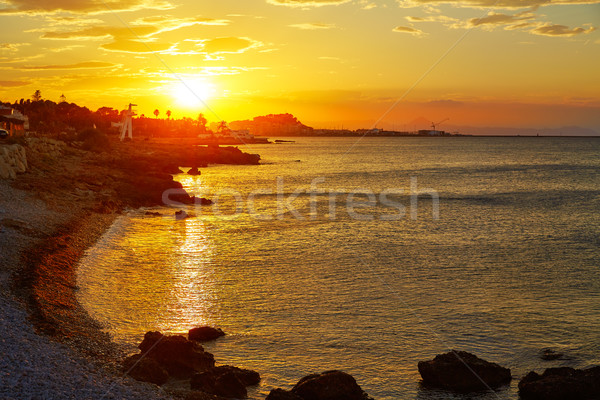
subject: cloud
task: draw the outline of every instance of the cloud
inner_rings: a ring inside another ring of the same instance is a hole
[[[0,87],[17,87],[26,86],[30,84],[32,82],[18,81],[0,81]]]
[[[450,4],[460,7],[483,8],[499,8],[520,9],[528,7],[535,7],[549,5],[558,5],[587,4],[596,4],[600,3],[600,0],[397,0],[400,7],[407,8],[421,6],[425,5],[429,6],[431,5]]]
[[[519,14],[511,15],[499,13],[490,12],[486,17],[478,18],[473,18],[468,21],[468,24],[473,27],[485,25],[505,25],[528,20],[535,19],[535,15],[529,13],[523,14]]]
[[[156,16],[152,17],[147,17],[136,20],[131,27],[119,27],[99,25],[81,29],[68,31],[47,31],[40,38],[50,39],[86,40],[90,38],[97,38],[112,37],[116,39],[138,39],[142,37],[149,37],[163,32],[172,31],[186,27],[197,25],[216,25],[221,26],[229,24],[229,20],[222,20],[200,17],[178,18],[167,16]]]
[[[522,29],[530,27],[536,26],[539,24],[532,22],[527,22],[518,24],[512,25],[510,25],[505,27],[506,30],[513,30]]]
[[[216,19],[201,17],[197,17],[179,18],[171,16],[157,15],[159,16],[153,16],[141,18],[135,21],[134,24],[138,25],[155,24],[160,24],[160,31],[172,30],[196,25],[219,26],[225,26],[230,24],[231,20],[221,19]]]
[[[175,43],[157,42],[155,36],[161,33],[196,25],[227,25],[231,21],[199,17],[177,18],[170,16],[152,16],[136,20],[130,27],[100,26],[94,26],[68,31],[63,30],[53,31],[48,31],[42,34],[41,39],[66,40],[94,40],[112,39],[112,42],[103,44],[99,47],[105,50],[117,52],[138,53],[167,52],[174,48]]]
[[[112,37],[113,38],[129,38],[146,37],[159,32],[159,28],[152,26],[136,26],[131,28],[123,27],[100,26],[96,26],[73,31],[62,31],[46,32],[40,37],[44,39],[56,39],[79,40],[87,40],[97,38],[99,39]]]
[[[97,69],[113,67],[116,65],[114,64],[105,62],[95,61],[87,61],[89,62],[84,62],[72,64],[58,65],[51,65],[29,66],[25,66],[18,68],[24,70],[60,70],[83,69]]]
[[[0,43],[0,54],[13,53],[14,53],[18,52],[21,47],[30,45],[30,43]]]
[[[249,50],[263,46],[263,43],[246,37],[219,37],[221,38],[205,39],[186,39],[185,41],[177,43],[175,47],[168,54],[203,54],[207,56],[207,59],[221,59],[215,56],[226,54],[238,54],[243,53]]]
[[[172,43],[165,43],[150,41],[145,41],[119,38],[112,42],[101,45],[101,48],[108,51],[132,53],[147,53],[164,52],[173,48],[174,44]]]
[[[295,7],[317,7],[331,5],[338,5],[349,2],[351,0],[267,0],[268,3],[275,5]]]
[[[370,10],[376,8],[377,8],[377,4],[368,0],[360,0],[359,3],[361,5],[361,9],[366,10]]]
[[[410,16],[404,17],[410,22],[437,22],[450,23],[454,23],[458,22],[458,20],[454,18],[442,15],[429,15],[431,16],[422,17],[414,16]]]
[[[36,15],[51,14],[62,12],[67,12],[81,14],[95,14],[116,12],[154,9],[163,10],[174,8],[172,4],[165,0],[47,0],[43,1],[37,0],[2,0],[1,5],[0,14],[32,14]]]
[[[288,26],[304,30],[320,30],[336,28],[334,24],[318,23],[302,23],[300,24],[296,24],[290,25]]]
[[[404,33],[413,34],[411,35],[418,36],[426,34],[422,31],[418,29],[412,27],[404,26],[398,26],[393,29],[393,32]]]
[[[550,24],[545,24],[547,25],[540,26],[532,30],[531,29],[531,33],[538,35],[549,36],[559,36],[568,37],[577,35],[582,34],[587,34],[592,32],[596,30],[595,26],[586,29],[581,27],[574,28],[570,28],[564,25]]]
[[[213,54],[234,53],[242,53],[252,48],[259,47],[261,43],[248,38],[240,37],[223,37],[219,38],[211,39],[203,41],[203,46],[202,50],[207,53]]]

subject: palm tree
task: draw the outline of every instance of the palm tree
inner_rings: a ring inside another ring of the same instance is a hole
[[[157,119],[158,117],[158,116],[160,113],[158,109],[155,109],[153,113],[154,114]]]
[[[41,92],[40,90],[36,90],[32,96],[32,100],[35,101],[40,101],[42,99]]]
[[[168,119],[170,119],[170,117],[172,113],[170,110],[167,110],[166,113]]]

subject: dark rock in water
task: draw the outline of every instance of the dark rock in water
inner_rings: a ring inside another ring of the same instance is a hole
[[[198,390],[219,396],[230,398],[245,398],[247,395],[247,391],[245,387],[232,372],[226,372],[219,375],[215,375],[210,372],[204,372],[193,377],[191,381],[191,386],[193,390]]]
[[[145,215],[148,216],[162,216],[162,214],[158,212],[152,212],[149,211],[145,212]]]
[[[567,367],[546,369],[541,376],[531,370],[518,384],[520,397],[524,400],[585,400],[600,399],[600,365],[589,369],[579,370]]]
[[[303,400],[302,397],[301,397],[290,391],[288,391],[281,389],[272,389],[268,395],[265,400]]]
[[[563,358],[563,354],[562,353],[558,353],[551,349],[543,349],[541,353],[540,358],[543,360],[548,361],[555,360]]]
[[[123,364],[123,371],[138,381],[140,381],[152,383],[160,386],[167,382],[169,375],[167,371],[155,360],[148,357],[143,357],[140,353],[126,358]]]
[[[172,165],[165,165],[161,171],[167,174],[174,175],[182,173],[181,169],[176,165],[170,164]]]
[[[193,167],[186,173],[189,175],[191,175],[196,176],[201,175],[201,171],[199,171],[198,167]]]
[[[189,330],[188,335],[189,340],[200,341],[198,342],[210,341],[218,338],[226,334],[219,328],[215,328],[207,326],[203,326],[201,327],[193,328]]]
[[[182,220],[188,218],[188,214],[185,211],[181,210],[176,212],[175,213],[176,220]]]
[[[510,370],[494,363],[487,362],[468,352],[454,350],[448,353],[436,356],[433,360],[427,361],[422,361],[418,363],[418,369],[423,379],[423,384],[430,386],[460,392],[467,392],[489,390],[489,388],[496,388],[510,382],[512,378]]]
[[[250,386],[259,384],[261,379],[259,373],[255,371],[241,368],[225,365],[216,367],[211,370],[219,374],[226,372],[231,372],[246,386]]]
[[[171,336],[163,335],[159,332],[147,332],[142,342],[139,347],[144,356],[151,358],[158,362],[171,375],[178,378],[187,378],[197,372],[207,371],[215,366],[214,356],[211,353],[204,351],[203,347],[197,342],[189,340],[182,336],[177,335]]]
[[[213,203],[210,199],[193,197],[194,203],[194,204],[199,205],[197,204],[204,205],[212,205]]]
[[[292,388],[292,392],[305,400],[365,400],[369,399],[368,395],[363,391],[354,378],[350,375],[341,371],[327,371],[320,374],[309,375],[303,378]]]
[[[246,386],[258,384],[260,381],[260,376],[257,372],[230,366],[219,366],[202,373],[196,374],[192,377],[190,382],[192,390],[198,390],[207,393],[229,398],[243,398],[247,396]]]

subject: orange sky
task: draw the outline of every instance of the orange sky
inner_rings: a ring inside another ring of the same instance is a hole
[[[29,97],[38,88],[44,97],[56,101],[63,92],[69,101],[95,109],[104,105],[123,109],[129,101],[139,104],[138,112],[150,115],[156,107],[163,114],[169,108],[175,117],[205,114],[209,121],[244,119],[263,114],[290,112],[307,124],[317,127],[378,127],[414,129],[409,122],[419,117],[438,122],[448,117],[453,125],[506,126],[541,128],[574,125],[600,130],[600,30],[600,0],[262,0],[185,1],[181,0],[127,0],[123,1],[79,0],[1,0],[0,5],[0,98],[6,102]]]

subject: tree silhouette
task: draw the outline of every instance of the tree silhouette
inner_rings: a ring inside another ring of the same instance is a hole
[[[201,112],[198,117],[198,125],[201,129],[205,129],[206,128],[207,120],[203,114]]]
[[[154,114],[157,119],[158,117],[158,116],[160,113],[158,109],[155,109],[153,113]]]
[[[228,131],[228,125],[226,121],[221,121],[219,124],[217,132],[219,133],[223,133]]]
[[[32,100],[35,101],[41,101],[42,99],[41,91],[40,90],[36,90],[32,96]]]
[[[63,94],[62,93],[59,99],[59,102],[62,103],[66,103],[67,101],[66,96]]]
[[[168,119],[170,119],[172,113],[171,110],[167,110],[166,113]]]

